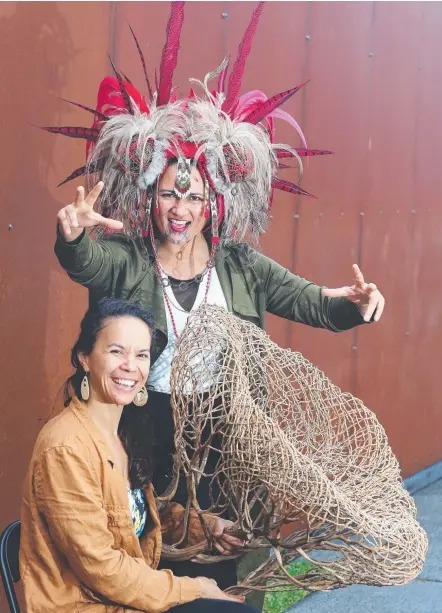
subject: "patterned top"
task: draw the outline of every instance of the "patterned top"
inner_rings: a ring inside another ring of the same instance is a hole
[[[129,505],[135,532],[137,537],[140,537],[143,532],[146,523],[147,511],[147,505],[144,492],[141,488],[133,489],[128,488],[128,493]]]

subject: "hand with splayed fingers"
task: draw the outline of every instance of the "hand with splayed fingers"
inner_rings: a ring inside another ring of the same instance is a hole
[[[70,242],[76,239],[82,233],[84,228],[98,226],[102,226],[114,230],[120,230],[124,227],[122,222],[107,218],[94,211],[94,205],[105,184],[101,181],[85,196],[84,187],[78,187],[75,198],[73,203],[62,208],[57,215],[58,222],[61,234],[66,242]]]
[[[379,321],[383,312],[385,304],[385,299],[374,283],[366,283],[362,273],[358,266],[355,263],[352,268],[354,273],[355,281],[354,285],[333,289],[323,288],[322,293],[323,295],[331,298],[336,297],[344,297],[348,300],[356,304],[365,322],[369,322],[373,316],[375,322]]]

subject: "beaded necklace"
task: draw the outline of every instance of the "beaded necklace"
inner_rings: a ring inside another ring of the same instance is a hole
[[[156,246],[152,222],[150,219],[149,227],[151,240],[157,273],[160,280],[166,305],[170,315],[174,334],[178,340],[179,337],[171,303],[166,291],[166,287],[171,284],[167,274],[161,266]],[[208,270],[208,276],[204,299],[204,304],[207,304],[208,294],[210,286],[213,268],[215,264],[214,257],[217,245],[219,241],[218,237],[212,237],[212,243],[210,257],[207,263],[207,268],[200,276],[201,282],[206,270]],[[165,274],[167,278],[163,278]]]

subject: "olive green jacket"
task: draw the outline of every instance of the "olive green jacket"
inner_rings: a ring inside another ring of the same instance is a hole
[[[215,266],[229,310],[239,317],[251,321],[264,328],[265,313],[269,312],[285,319],[336,332],[349,329],[365,322],[356,306],[344,298],[327,298],[322,295],[322,288],[292,273],[274,261],[243,243],[219,248],[215,256]],[[55,246],[55,252],[61,265],[73,280],[88,288],[90,305],[104,297],[117,297],[139,303],[153,313],[158,331],[153,356],[153,362],[167,346],[167,323],[162,286],[156,274],[152,254],[144,251],[139,240],[119,234],[112,235],[103,240],[93,240],[85,232],[73,242],[67,243],[58,234]]]

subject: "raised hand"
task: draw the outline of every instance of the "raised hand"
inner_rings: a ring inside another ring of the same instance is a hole
[[[94,205],[105,184],[100,181],[89,193],[85,198],[85,192],[83,187],[78,187],[76,191],[76,195],[73,203],[64,207],[58,212],[57,217],[61,233],[67,242],[72,241],[80,235],[84,228],[98,226],[106,227],[115,230],[119,230],[123,228],[123,223],[112,219],[106,218],[94,211]]]
[[[322,291],[323,295],[329,297],[344,297],[357,305],[361,314],[366,322],[370,321],[374,312],[374,321],[379,321],[383,312],[385,304],[385,299],[374,283],[366,283],[362,273],[358,266],[355,263],[352,267],[355,281],[354,285],[333,289],[324,288]]]

